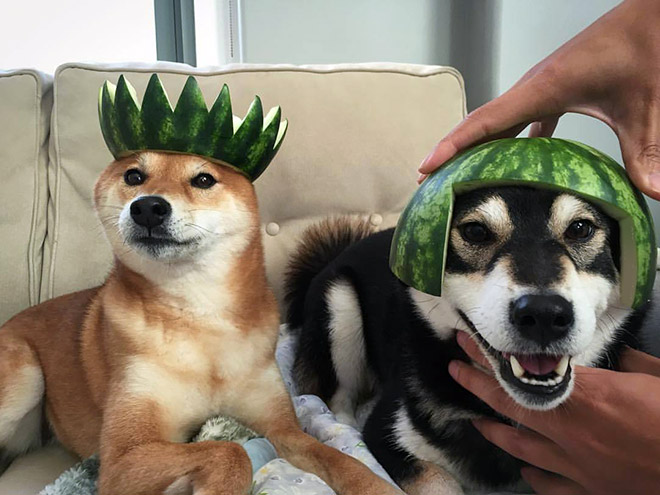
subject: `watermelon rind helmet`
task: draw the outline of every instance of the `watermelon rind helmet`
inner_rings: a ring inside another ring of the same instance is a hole
[[[642,194],[633,186],[622,167],[614,160],[600,151],[578,142],[555,138],[510,138],[484,143],[457,155],[428,177],[417,190],[400,217],[393,238],[390,255],[390,266],[394,274],[406,284],[422,292],[441,297],[454,201],[456,196],[475,189],[498,186],[521,185],[567,192],[589,201],[618,222],[620,235],[620,304],[635,309],[645,304],[650,298],[655,278],[657,251],[652,217]]]

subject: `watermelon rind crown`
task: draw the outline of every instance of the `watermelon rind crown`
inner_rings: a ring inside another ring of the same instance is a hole
[[[441,297],[444,278],[444,271],[455,196],[478,188],[512,185],[519,185],[551,189],[571,193],[596,205],[619,223],[620,266],[619,303],[634,309],[643,305],[650,299],[655,278],[657,251],[652,216],[642,194],[632,185],[623,168],[614,160],[600,151],[578,142],[554,138],[508,138],[481,144],[454,157],[428,177],[417,190],[400,217],[393,238],[390,254],[390,266],[394,274],[406,284],[422,292]]]
[[[286,134],[288,122],[282,119],[280,106],[271,109],[265,117],[260,98],[256,95],[244,119],[234,116],[228,86],[224,84],[212,107],[208,109],[196,79],[192,76],[188,77],[174,109],[157,73],[150,78],[140,105],[135,90],[124,75],[120,75],[116,86],[109,81],[105,81],[99,92],[99,115],[102,134],[109,149],[116,160],[143,151],[156,151],[199,155],[211,161],[234,168],[253,181],[263,173],[278,151]]]

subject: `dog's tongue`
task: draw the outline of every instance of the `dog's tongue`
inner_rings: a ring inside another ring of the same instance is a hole
[[[548,374],[556,368],[561,360],[561,357],[538,354],[534,355],[514,355],[524,370],[531,374],[540,376]]]

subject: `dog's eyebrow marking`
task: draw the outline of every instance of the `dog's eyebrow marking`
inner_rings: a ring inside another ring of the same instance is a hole
[[[598,222],[590,206],[585,202],[569,194],[560,194],[554,201],[551,207],[551,212],[549,222],[549,229],[557,238],[561,238],[568,225],[572,222],[579,219],[586,219],[597,225]]]
[[[495,195],[486,199],[466,215],[459,220],[461,224],[472,222],[480,222],[485,224],[489,227],[502,238],[507,238],[513,230],[513,223],[510,217],[508,207],[500,195]]]
[[[143,167],[147,167],[147,163],[150,153],[140,153],[139,155],[138,153],[136,160],[139,165]]]
[[[195,163],[195,167],[194,171],[197,172],[200,170],[201,170],[208,166],[211,166],[211,163],[207,160],[201,159]]]

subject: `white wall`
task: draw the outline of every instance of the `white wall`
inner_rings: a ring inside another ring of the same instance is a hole
[[[565,0],[500,0],[499,37],[495,79],[496,94],[504,92],[531,67],[578,33],[606,12],[618,4],[619,0],[591,0],[587,1]],[[567,115],[561,119],[555,135],[579,140],[598,148],[621,162],[621,156],[616,136],[604,123],[588,117],[575,115]]]
[[[0,32],[0,70],[19,68],[35,68],[51,74],[60,63],[78,61],[116,62],[135,61],[156,61],[156,50],[154,0],[34,0],[12,1],[7,0],[2,10],[2,28]]]
[[[242,0],[242,25],[245,62],[302,64],[374,61],[388,61],[455,65],[464,74],[468,96],[468,108],[472,109],[505,91],[530,68],[617,4],[618,0],[303,0]],[[581,115],[566,115],[561,119],[555,135],[584,142],[598,148],[622,163],[618,140],[609,127],[597,120]],[[648,200],[655,215],[660,240],[660,203]]]
[[[382,61],[433,64],[448,58],[449,42],[448,18],[450,14],[449,2],[442,0],[241,0],[244,50],[244,61],[259,63],[290,63],[299,64]]]
[[[615,0],[356,0],[241,0],[244,62],[293,64],[386,61],[455,65],[464,73],[468,93],[468,106],[472,108],[505,91],[528,69],[619,2]],[[621,160],[615,135],[604,124],[583,116],[567,116],[562,120],[556,135],[584,141]]]

